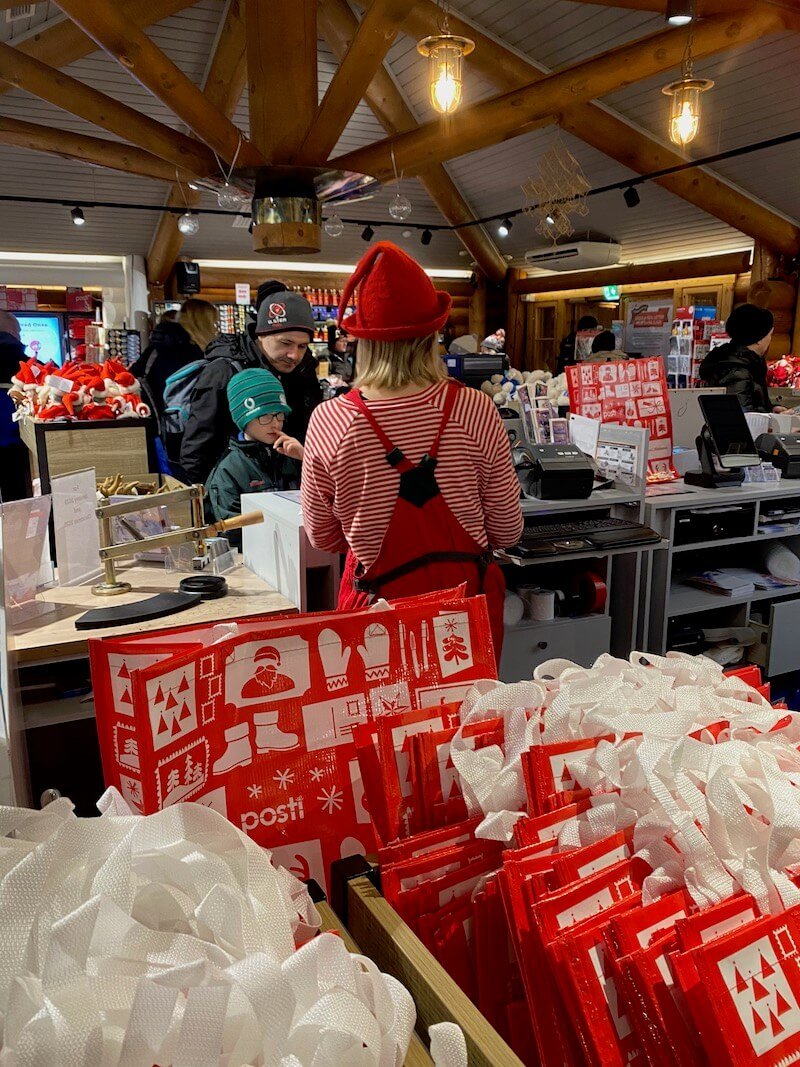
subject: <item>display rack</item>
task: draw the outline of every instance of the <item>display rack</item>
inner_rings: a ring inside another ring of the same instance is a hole
[[[246,305],[241,305],[230,302],[215,302],[214,305],[217,309],[220,332],[224,334],[232,334],[244,332],[249,322],[254,320],[256,316],[256,309],[252,304]],[[167,311],[179,311],[183,301],[166,300],[154,302],[152,307],[153,317],[156,324]]]
[[[800,481],[783,480],[778,483],[742,486],[734,489],[698,490],[656,497],[646,502],[645,521],[668,541],[667,550],[648,558],[641,591],[639,646],[662,655],[671,648],[670,632],[685,620],[712,627],[753,625],[759,635],[759,647],[752,651],[769,678],[800,669],[800,645],[796,637],[800,623],[800,586],[794,585],[727,596],[685,582],[690,572],[734,566],[760,570],[760,549],[772,542],[780,542],[800,536],[800,520],[796,529],[761,531],[759,521],[766,509],[784,507],[789,513],[800,510]],[[693,540],[675,545],[676,524],[699,509],[723,509],[729,506],[744,506],[744,524],[741,534]]]

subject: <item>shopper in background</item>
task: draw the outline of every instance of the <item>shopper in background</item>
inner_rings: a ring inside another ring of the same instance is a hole
[[[580,318],[577,325],[577,329],[573,328],[567,336],[561,341],[557,363],[556,375],[563,373],[567,366],[574,365],[576,361],[576,344],[578,332],[597,329],[599,325],[598,321],[594,316],[586,315]]]
[[[149,343],[139,358],[131,367],[131,371],[146,387],[150,399],[159,413],[164,411],[164,385],[169,376],[188,364],[202,358],[207,347],[218,335],[216,308],[210,303],[193,297],[183,303],[176,321],[167,319],[165,314],[150,334]]]
[[[181,450],[181,462],[185,475],[193,482],[204,482],[226,448],[229,438],[237,431],[228,409],[226,390],[228,383],[235,373],[251,367],[266,367],[280,380],[291,412],[286,421],[287,433],[300,440],[304,439],[311,412],[322,399],[322,391],[316,376],[317,361],[309,350],[315,327],[310,304],[301,294],[286,291],[282,283],[273,280],[259,286],[257,298],[257,322],[249,324],[243,333],[223,337],[209,348],[206,357],[208,364],[201,372],[195,384]]]
[[[616,349],[616,337],[613,331],[605,330],[598,334],[592,341],[590,362],[606,362],[616,359],[623,359],[627,358],[626,353]]]
[[[298,489],[303,449],[301,443],[283,433],[284,420],[290,412],[281,384],[273,374],[262,368],[252,368],[237,373],[229,381],[226,392],[231,417],[240,432],[230,440],[227,450],[208,478],[206,490],[212,520],[217,521],[241,514],[241,497],[243,493]],[[229,535],[236,545],[241,545],[241,532],[235,531]]]
[[[0,500],[5,501],[21,499],[29,495],[28,478],[29,465],[27,448],[21,443],[18,425],[13,420],[15,405],[8,395],[12,377],[19,369],[19,364],[28,357],[20,340],[20,327],[15,315],[0,310]]]
[[[357,311],[341,325],[359,339],[359,365],[354,390],[320,406],[312,416],[305,445],[302,485],[303,517],[308,536],[317,549],[349,553],[340,591],[339,607],[344,610],[365,606],[380,596],[389,599],[452,587],[465,581],[469,594],[486,593],[497,651],[502,645],[504,586],[501,570],[491,561],[491,548],[515,545],[522,531],[519,484],[512,463],[508,440],[495,405],[486,394],[451,381],[435,342],[450,312],[451,297],[436,290],[420,266],[396,245],[381,241],[368,250],[345,289],[341,307],[346,309],[357,286],[359,295]]]
[[[768,310],[751,304],[744,304],[733,310],[726,323],[726,331],[730,338],[729,342],[712,350],[700,365],[699,376],[704,383],[710,386],[725,386],[728,392],[738,396],[745,411],[768,413],[774,411],[768,395],[766,357],[772,337],[774,326],[773,314]]]

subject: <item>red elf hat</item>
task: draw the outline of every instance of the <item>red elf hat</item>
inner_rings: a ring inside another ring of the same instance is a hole
[[[339,310],[339,320],[343,329],[358,338],[385,341],[402,340],[427,336],[440,330],[448,319],[452,301],[450,294],[435,289],[429,277],[414,259],[393,243],[384,241],[373,245],[360,261],[345,288]],[[342,321],[342,317],[351,301],[355,288],[358,288],[358,305],[355,313]]]

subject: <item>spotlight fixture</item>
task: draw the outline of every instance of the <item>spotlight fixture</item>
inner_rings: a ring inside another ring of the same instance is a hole
[[[86,221],[83,211],[80,207],[76,206],[70,211],[72,223],[76,226],[84,226]]]
[[[667,4],[665,17],[668,24],[675,27],[681,27],[689,24],[694,20],[696,12],[696,4],[695,0],[668,0]]]
[[[624,190],[623,196],[626,204],[629,208],[634,208],[640,205],[641,199],[636,187],[630,186]]]
[[[423,246],[427,246],[431,244],[432,238],[432,233],[430,229],[426,228],[423,232],[421,236],[421,243]]]
[[[512,221],[507,217],[505,217],[498,227],[498,235],[504,238],[508,236],[513,226]]]
[[[326,219],[323,225],[324,230],[327,235],[332,238],[338,238],[343,234],[344,228],[344,224],[341,219],[337,214],[333,214]]]
[[[545,219],[545,222],[550,226],[554,226],[555,224],[555,220],[552,215],[548,214]]]
[[[371,225],[367,224],[363,230],[361,236],[363,241],[370,242],[374,236],[374,231]]]
[[[188,188],[194,191],[199,191],[200,187],[197,183],[191,181],[189,182],[188,183]]]
[[[187,211],[178,218],[177,225],[179,232],[185,236],[191,236],[196,235],[199,231],[200,225],[199,218],[197,215]]]

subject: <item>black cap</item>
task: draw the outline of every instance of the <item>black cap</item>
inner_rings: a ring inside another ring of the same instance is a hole
[[[774,326],[774,317],[768,309],[747,303],[739,306],[733,310],[726,323],[726,331],[733,341],[745,346],[757,343],[767,336]]]
[[[266,297],[278,292],[282,292],[286,291],[286,284],[277,280],[269,280],[261,283],[258,287],[255,306],[257,311],[266,298]]]
[[[258,310],[256,334],[263,335],[299,330],[308,332],[310,338],[314,337],[315,325],[311,306],[303,295],[284,290],[272,293],[263,301]]]

